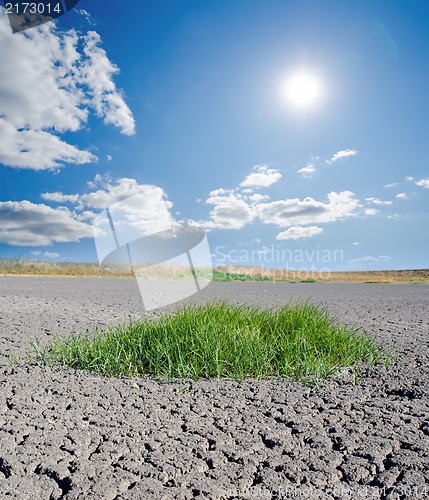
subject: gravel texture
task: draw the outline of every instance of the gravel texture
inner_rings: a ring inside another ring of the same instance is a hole
[[[125,321],[142,314],[142,303],[134,279],[19,277],[2,276],[0,284],[0,498],[40,499],[211,498],[429,498],[429,285],[392,285],[336,283],[213,283],[192,301],[203,302],[209,298],[227,298],[232,302],[274,307],[295,300],[307,299],[324,304],[343,322],[360,325],[379,338],[389,352],[402,348],[397,361],[387,368],[382,364],[361,375],[358,385],[347,370],[318,389],[287,381],[157,381],[150,379],[109,379],[90,374],[26,364],[23,360],[11,365],[10,356],[25,354],[33,338],[47,344],[53,334],[67,335]]]

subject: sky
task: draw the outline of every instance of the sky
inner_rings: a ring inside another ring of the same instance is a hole
[[[144,201],[131,214],[147,232],[178,226],[196,225],[206,230],[214,265],[228,264],[331,271],[429,268],[429,29],[429,3],[425,0],[277,0],[122,0],[81,0],[75,9],[53,22],[13,34],[2,6],[0,16],[0,258],[26,258],[54,261],[97,262],[94,222],[103,210],[134,196]]]

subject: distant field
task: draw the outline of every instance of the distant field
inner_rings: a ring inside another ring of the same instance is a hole
[[[324,273],[263,268],[249,266],[219,266],[213,270],[213,281],[273,281],[306,282],[347,282],[390,283],[401,282],[408,283],[429,283],[429,269],[411,270],[338,272]],[[32,260],[8,259],[0,259],[0,274],[15,275],[36,275],[98,277],[133,277],[134,273],[127,266],[112,268],[102,267],[95,263],[51,262]],[[178,266],[157,267],[153,268],[142,268],[138,275],[149,279],[160,276],[172,279],[187,279],[189,275],[185,268]],[[196,271],[199,277],[209,276],[209,270],[201,270]]]
[[[242,275],[257,279],[262,279],[282,281],[313,282],[343,282],[392,283],[396,282],[415,283],[429,283],[429,269],[407,270],[375,271],[334,272],[329,273],[323,272],[299,271],[262,268],[258,267],[246,266],[241,267],[235,266],[220,266],[216,269],[219,274],[227,275]]]
[[[129,269],[118,269],[114,274],[111,270],[105,269],[95,263],[48,262],[33,260],[7,259],[0,259],[0,274],[17,275],[34,275],[85,276],[89,277],[92,276],[96,277],[107,276],[133,276]]]

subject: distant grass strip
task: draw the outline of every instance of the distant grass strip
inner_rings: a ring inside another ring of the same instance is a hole
[[[227,282],[230,281],[248,281],[255,282],[266,281],[273,282],[273,277],[256,276],[252,276],[248,274],[241,274],[225,272],[222,272],[214,268],[213,273],[213,281]]]
[[[234,306],[222,301],[199,306],[187,306],[173,313],[168,313],[155,321],[144,319],[123,327],[116,327],[104,332],[97,331],[91,335],[75,335],[68,339],[57,338],[51,346],[38,352],[46,363],[59,363],[75,369],[95,371],[102,375],[113,376],[139,376],[148,375],[165,378],[225,378],[240,379],[247,378],[294,377],[300,380],[311,382],[323,381],[342,367],[348,367],[358,364],[374,364],[380,359],[381,350],[374,340],[361,330],[340,325],[331,319],[327,311],[309,303],[285,306],[278,310],[269,311],[245,306]]]

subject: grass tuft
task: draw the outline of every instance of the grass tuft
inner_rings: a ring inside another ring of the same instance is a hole
[[[58,338],[49,346],[36,354],[49,364],[60,363],[70,368],[95,371],[104,376],[137,376],[148,375],[165,378],[225,378],[242,379],[247,378],[294,377],[299,380],[318,383],[335,373],[341,368],[356,365],[377,363],[381,356],[381,350],[374,340],[360,329],[343,326],[332,320],[326,309],[307,303],[285,306],[277,310],[268,311],[246,306],[235,306],[223,301],[197,306],[188,306],[154,320],[145,319],[103,332],[97,331],[91,335],[75,335],[68,339]]]
[[[248,274],[238,273],[234,273],[222,272],[217,269],[213,269],[213,281],[227,282],[232,281],[247,281],[258,282],[262,281],[267,282],[272,282],[273,278],[269,277],[259,276],[252,276]]]

